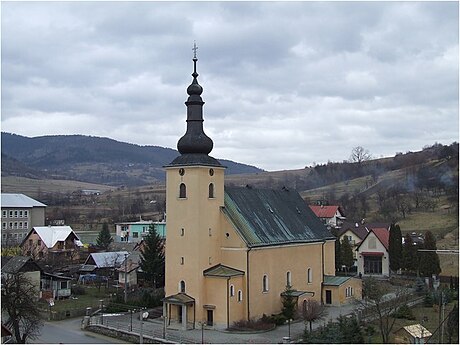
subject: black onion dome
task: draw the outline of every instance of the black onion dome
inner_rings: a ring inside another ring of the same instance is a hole
[[[203,106],[205,102],[202,100],[201,96],[203,89],[197,80],[198,74],[196,70],[196,65],[197,59],[195,55],[193,59],[194,65],[194,71],[192,74],[193,80],[191,84],[187,89],[187,93],[189,96],[185,103],[187,107],[187,127],[186,132],[179,140],[176,147],[182,156],[173,161],[174,164],[181,164],[179,163],[190,165],[193,161],[195,165],[199,163],[207,165],[221,165],[218,161],[207,155],[212,151],[213,145],[213,141],[204,133],[203,124]]]

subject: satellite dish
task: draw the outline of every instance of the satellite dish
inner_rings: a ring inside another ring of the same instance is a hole
[[[149,315],[150,314],[146,311],[142,313],[142,319],[147,319]]]

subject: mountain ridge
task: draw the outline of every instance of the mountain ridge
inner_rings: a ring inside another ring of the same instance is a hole
[[[157,146],[144,146],[122,142],[110,138],[80,135],[56,135],[32,137],[27,137],[11,133],[1,132],[2,148],[2,176],[23,176],[27,177],[73,179],[89,182],[113,185],[142,185],[165,180],[164,167],[180,154],[175,149]],[[218,160],[227,167],[227,174],[254,173],[264,171],[256,167],[223,159]],[[28,175],[21,175],[21,169],[17,167],[21,165]]]

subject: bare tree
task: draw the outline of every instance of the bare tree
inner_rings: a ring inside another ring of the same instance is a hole
[[[39,336],[42,323],[36,301],[33,296],[36,295],[36,288],[24,274],[18,273],[19,274],[5,275],[1,278],[2,286],[2,290],[1,294],[2,298],[1,309],[7,316],[6,326],[12,330],[16,343],[25,343],[30,339],[34,339]]]
[[[396,320],[392,315],[395,312],[403,305],[407,303],[409,296],[408,289],[398,286],[396,290],[392,291],[389,286],[379,281],[372,277],[363,278],[363,299],[359,302],[364,308],[366,317],[370,319],[377,319],[383,343],[389,343],[390,339],[389,338]]]
[[[324,305],[322,305],[318,302],[314,300],[309,299],[304,301],[303,304],[301,311],[301,317],[304,321],[305,325],[305,330],[306,328],[307,322],[309,322],[309,327],[310,333],[312,330],[312,323],[315,321],[322,319],[327,315],[327,311]]]
[[[371,155],[369,151],[361,146],[357,146],[352,149],[351,157],[350,155],[350,161],[352,162],[361,164],[363,161],[367,161],[371,159]]]

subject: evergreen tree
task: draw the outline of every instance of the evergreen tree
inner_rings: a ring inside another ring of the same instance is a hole
[[[416,271],[418,266],[417,257],[417,246],[413,244],[412,239],[409,233],[408,232],[404,238],[403,251],[403,257],[402,255],[403,263],[402,268],[409,271]]]
[[[399,225],[391,224],[390,228],[389,237],[389,254],[390,268],[392,271],[396,271],[402,267],[402,236],[401,231]]]
[[[352,248],[349,242],[347,237],[344,236],[342,240],[341,247],[341,256],[342,264],[349,268],[353,265],[354,261]]]
[[[342,267],[341,250],[341,245],[340,240],[338,237],[335,242],[335,266],[336,270],[340,269]]]
[[[356,316],[353,316],[349,318],[344,316],[339,316],[338,320],[339,322],[339,327],[341,338],[340,343],[345,344],[347,343],[352,344],[365,343],[362,331]]]
[[[282,298],[282,313],[287,320],[293,319],[295,315],[296,311],[296,299],[293,295],[294,290],[293,290],[291,286],[287,285],[284,291]]]
[[[420,255],[420,272],[423,276],[427,276],[429,277],[433,275],[438,275],[441,271],[440,265],[439,258],[437,253],[433,251],[434,252],[422,252],[418,255]],[[432,250],[437,250],[436,243],[436,239],[430,231],[427,231],[425,234],[424,244],[423,245],[423,249]]]
[[[147,235],[144,239],[144,246],[141,250],[141,260],[140,264],[141,268],[145,274],[151,281],[154,288],[163,287],[164,285],[165,269],[164,240],[155,232],[153,225],[150,225],[149,231]]]
[[[110,233],[109,228],[107,223],[103,223],[103,226],[101,231],[100,231],[96,240],[96,245],[100,248],[106,250],[107,250],[110,244],[112,243],[113,239]]]

